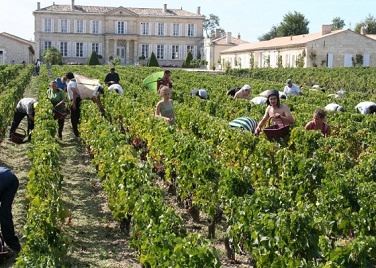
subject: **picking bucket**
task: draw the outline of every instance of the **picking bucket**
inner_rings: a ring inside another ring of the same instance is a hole
[[[24,129],[20,128],[17,128],[15,132],[11,134],[11,141],[18,144],[22,143],[24,139],[26,136],[26,131]],[[22,131],[22,133],[16,132],[18,131]]]

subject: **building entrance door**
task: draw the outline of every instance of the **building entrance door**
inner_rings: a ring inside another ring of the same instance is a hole
[[[125,63],[125,59],[126,51],[125,47],[121,46],[117,47],[117,57],[118,55],[121,61],[121,65],[122,64],[124,65]]]

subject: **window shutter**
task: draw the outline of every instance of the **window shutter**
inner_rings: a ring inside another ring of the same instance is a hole
[[[69,57],[73,54],[71,52],[72,50],[71,45],[73,45],[69,42],[67,42],[67,57]]]
[[[179,36],[182,36],[182,25],[180,22],[179,27]]]
[[[173,27],[173,23],[171,23],[170,26],[170,36],[173,36],[173,30],[174,32]]]
[[[51,19],[51,32],[54,32],[54,19]]]
[[[124,34],[127,34],[127,21],[124,21]]]
[[[58,32],[61,32],[61,19],[58,19]]]
[[[151,35],[152,35],[152,24],[150,21],[148,24],[148,34]]]
[[[168,46],[167,45],[163,45],[163,59],[167,59],[167,52]]]
[[[77,33],[77,20],[74,20],[74,33]]]
[[[139,46],[138,56],[142,56],[142,46],[140,43]],[[145,54],[145,56],[146,56],[146,55]]]
[[[182,45],[179,45],[179,53],[178,51],[179,55],[179,59],[182,59],[182,55],[183,49]]]
[[[143,30],[142,23],[140,23],[139,26],[140,30],[139,34],[142,35],[143,35]]]
[[[193,36],[196,37],[197,37],[197,24],[194,24],[194,31]]]
[[[98,25],[98,34],[102,34],[102,22],[103,21],[99,20]]]
[[[67,23],[67,33],[70,33],[70,21],[68,18]]]
[[[89,33],[93,33],[93,27],[94,29],[93,24],[94,23],[93,20],[91,20],[89,21],[90,27],[89,25],[90,30],[89,28]]]
[[[149,52],[148,50],[149,53],[148,58],[150,58],[152,50],[152,46],[153,48],[152,44],[149,44],[148,47]]]
[[[158,26],[159,28],[159,23],[155,23],[155,35],[159,35]]]
[[[197,46],[194,46],[193,51],[193,58],[196,59],[197,59]]]
[[[167,23],[164,23],[163,26],[163,36],[166,36],[167,34]]]
[[[183,36],[188,36],[188,34],[189,24],[185,24],[185,35]]]
[[[172,45],[170,45],[169,48],[169,56],[170,54],[169,59],[172,59]]]
[[[188,50],[187,51],[187,47],[185,44],[183,52],[184,58],[184,60],[187,56]]]
[[[83,33],[86,33],[87,32],[86,27],[86,20],[83,20]]]
[[[88,55],[87,50],[88,52],[87,46],[88,46],[87,42],[84,42],[83,45],[83,57],[88,57]]]
[[[90,56],[93,50],[93,46],[92,45],[93,43],[92,42],[88,42],[88,56]]]
[[[77,57],[76,48],[76,42],[72,42],[72,55],[73,57]]]
[[[98,54],[99,55],[103,56],[102,53],[102,43],[99,43],[98,51],[99,49]]]
[[[42,18],[42,32],[45,32],[45,18]]]
[[[363,67],[367,67],[370,66],[370,54],[364,54],[363,57]]]

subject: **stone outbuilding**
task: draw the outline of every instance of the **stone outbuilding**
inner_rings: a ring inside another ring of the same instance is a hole
[[[6,63],[10,64],[14,63],[15,64],[20,64],[24,61],[29,64],[34,62],[35,48],[35,42],[29,41],[5,32],[1,32],[0,35],[0,64],[6,64]]]
[[[295,36],[280,37],[265,41],[242,44],[228,49],[221,52],[221,57],[230,68],[271,67],[329,67],[376,66],[376,40],[365,34],[360,34],[348,29],[344,29],[331,31],[331,25],[322,25],[322,32]]]

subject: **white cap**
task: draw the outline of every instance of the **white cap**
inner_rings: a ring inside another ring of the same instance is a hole
[[[250,85],[246,84],[241,88],[244,90],[250,90],[251,89]]]
[[[205,99],[207,99],[207,94],[206,90],[200,89],[198,92],[199,97]]]

